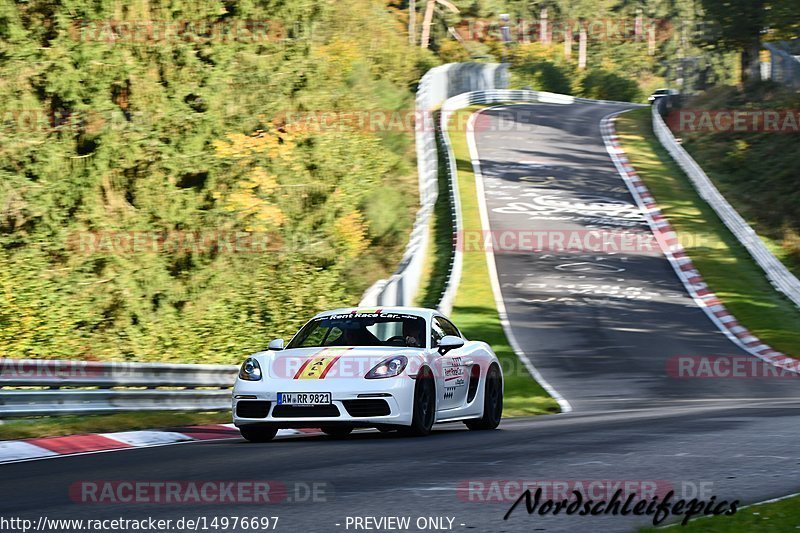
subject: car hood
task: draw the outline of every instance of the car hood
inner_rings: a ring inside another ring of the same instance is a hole
[[[423,356],[424,350],[419,348],[389,347],[315,347],[287,349],[280,351],[267,351],[256,354],[266,368],[264,369],[267,375],[274,379],[296,379],[301,376],[311,377],[328,376],[362,378],[375,366],[387,358],[400,355],[406,356],[410,359]]]

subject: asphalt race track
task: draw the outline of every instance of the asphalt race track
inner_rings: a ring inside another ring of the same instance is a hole
[[[590,254],[496,253],[499,281],[514,335],[543,376],[575,409],[569,414],[505,421],[497,432],[468,432],[460,425],[445,426],[426,439],[405,439],[370,431],[340,441],[322,437],[284,438],[268,444],[248,444],[240,440],[197,443],[54,459],[0,466],[0,515],[33,518],[172,518],[206,516],[280,516],[277,531],[355,531],[346,525],[347,516],[411,516],[413,532],[417,517],[451,517],[454,530],[497,531],[629,531],[650,523],[650,517],[528,516],[521,505],[505,522],[503,518],[511,503],[480,502],[465,489],[469,480],[603,480],[648,481],[669,486],[691,499],[701,488],[707,498],[753,502],[797,492],[800,487],[800,383],[795,379],[678,379],[667,374],[668,363],[677,356],[745,355],[721,334],[685,292],[666,259],[658,253]],[[608,104],[538,105],[496,107],[484,112],[492,124],[504,122],[505,128],[484,127],[476,135],[492,230],[567,229],[647,229],[603,145],[598,125],[603,116],[623,108]],[[272,505],[85,504],[72,501],[69,490],[74,483],[87,480],[146,481],[185,480],[274,480],[284,483],[325,483],[325,501],[286,501]]]

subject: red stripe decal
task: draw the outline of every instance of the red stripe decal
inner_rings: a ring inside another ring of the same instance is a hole
[[[27,439],[25,442],[41,447],[60,454],[66,454],[95,451],[125,448],[131,448],[131,445],[96,434],[82,435],[48,438],[43,438]]]
[[[312,356],[308,358],[307,358],[305,362],[302,364],[300,368],[295,375],[293,379],[299,379],[302,373],[310,362],[316,356]]]
[[[327,374],[330,370],[335,364],[341,356],[340,354],[339,356],[337,356],[329,363],[321,374],[319,378],[320,379],[324,379]]]

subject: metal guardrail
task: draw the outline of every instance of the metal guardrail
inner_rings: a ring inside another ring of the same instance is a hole
[[[416,126],[415,136],[420,196],[420,205],[407,247],[397,270],[390,278],[377,281],[363,294],[360,306],[374,306],[411,305],[418,291],[426,259],[426,254],[430,236],[430,220],[438,195],[438,155],[434,114],[445,100],[454,95],[480,89],[488,89],[506,86],[508,77],[507,66],[498,64],[462,63],[453,63],[433,68],[424,75],[419,84],[416,97],[416,116],[422,120]],[[451,274],[454,266],[451,262],[450,268]]]
[[[231,409],[231,390],[239,367],[231,365],[192,365],[149,363],[108,363],[76,361],[24,360],[2,359],[0,363],[0,419],[27,416],[111,413],[125,411],[209,411]]]
[[[452,223],[454,235],[452,252],[444,289],[437,307],[439,311],[447,315],[451,313],[456,293],[461,277],[463,262],[463,247],[459,245],[463,235],[463,222],[459,186],[456,172],[457,166],[454,152],[449,134],[448,125],[452,111],[446,111],[445,107],[453,98],[445,102],[439,115],[439,124],[441,135],[441,143],[445,151],[445,158],[449,187]]]
[[[764,47],[770,52],[770,66],[769,77],[775,82],[780,83],[793,88],[800,88],[800,40],[788,42],[784,41],[772,43],[764,43]]]
[[[746,249],[762,269],[773,286],[789,298],[796,306],[800,307],[800,280],[791,273],[785,265],[770,252],[757,234],[727,201],[697,163],[677,141],[665,123],[658,108],[663,106],[653,106],[652,113],[653,130],[660,142],[687,175],[698,193],[714,210],[726,226]]]

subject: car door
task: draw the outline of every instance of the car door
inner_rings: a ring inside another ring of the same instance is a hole
[[[451,409],[462,406],[465,402],[467,389],[467,362],[462,354],[462,349],[452,349],[437,359],[437,385],[439,409]],[[442,316],[434,316],[431,322],[431,347],[437,349],[441,338],[448,335],[462,336],[455,326]]]

